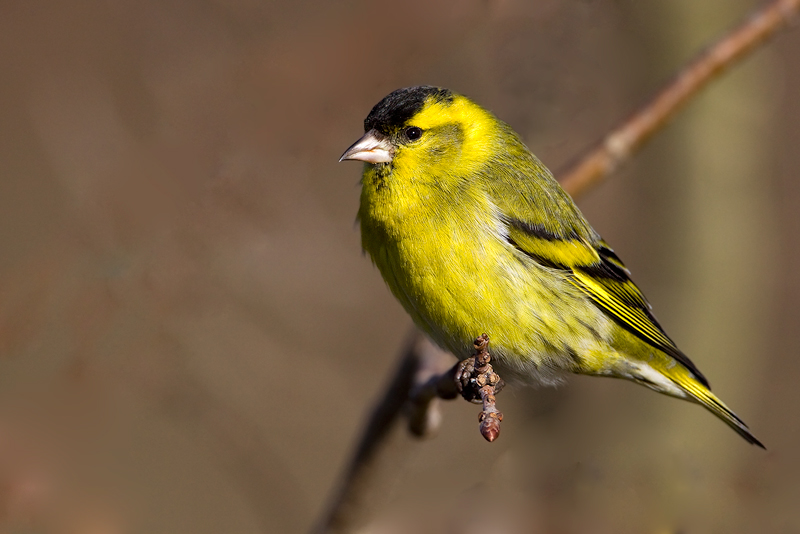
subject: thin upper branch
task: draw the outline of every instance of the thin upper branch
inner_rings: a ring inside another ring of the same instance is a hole
[[[593,185],[602,180],[641,148],[650,137],[659,130],[692,98],[711,81],[731,67],[753,50],[791,22],[800,10],[800,0],[775,0],[752,14],[743,22],[707,48],[686,65],[649,101],[605,136],[592,150],[580,156],[569,166],[557,174],[564,189],[573,196],[579,195]]]

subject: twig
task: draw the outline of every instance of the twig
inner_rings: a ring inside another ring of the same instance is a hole
[[[482,435],[487,441],[492,442],[499,436],[503,414],[497,409],[495,396],[504,387],[505,383],[494,371],[490,363],[491,359],[488,350],[488,336],[484,334],[475,341],[476,354],[475,359],[475,368],[478,374],[474,381],[480,387],[479,392],[483,407],[479,415],[480,431]]]
[[[597,184],[640,149],[649,138],[660,129],[693,97],[712,80],[787,25],[800,10],[800,0],[774,0],[750,16],[739,26],[729,32],[690,62],[651,100],[602,139],[592,150],[576,159],[574,163],[559,173],[563,188],[573,196],[580,195],[590,187]],[[428,436],[438,427],[436,397],[426,385],[435,384],[448,380],[428,370],[445,367],[446,356],[432,348],[421,333],[415,330],[399,365],[395,376],[369,420],[343,481],[336,491],[331,507],[317,526],[318,533],[353,532],[357,517],[363,520],[365,510],[354,511],[370,487],[370,469],[386,437],[414,391],[417,399],[409,413],[410,428],[415,435]],[[486,394],[483,420],[491,430],[493,423],[492,396]]]
[[[405,412],[409,419],[409,432],[418,437],[432,436],[437,430],[442,419],[436,406],[439,399],[455,398],[458,394],[453,378],[452,355],[433,345],[431,341],[415,328],[411,333],[402,352],[396,371],[370,415],[340,485],[334,493],[328,508],[313,531],[318,534],[352,532],[356,525],[365,523],[367,514],[364,505],[369,499],[370,488],[375,486],[373,479],[378,471],[376,465],[387,444],[387,439],[400,415]]]
[[[589,152],[580,156],[570,165],[558,173],[562,187],[573,196],[579,195],[590,187],[603,179],[642,147],[649,138],[660,129],[693,97],[710,82],[790,23],[800,10],[800,0],[775,0],[749,16],[745,21],[708,47],[691,61],[644,106],[608,134]]]
[[[460,395],[466,400],[483,404],[483,409],[479,416],[479,429],[486,441],[493,442],[499,435],[503,414],[497,409],[495,396],[504,387],[504,382],[490,365],[491,358],[488,351],[489,336],[483,333],[474,342],[475,353],[470,357],[458,362],[445,372],[431,372],[430,364],[440,368],[443,360],[432,353],[428,354],[429,362],[421,361],[420,371],[425,375],[416,382],[417,386],[410,391],[407,402],[410,432],[417,437],[426,437],[432,435],[438,428],[440,421],[439,411],[434,402],[438,399],[453,399]],[[452,356],[448,354],[447,361],[451,360]]]
[[[463,398],[468,401],[482,403],[483,409],[479,416],[480,432],[487,441],[492,442],[499,436],[503,414],[497,409],[495,395],[504,387],[504,382],[494,371],[490,363],[491,359],[488,351],[489,337],[484,333],[474,341],[475,355],[456,364],[454,376],[445,375],[455,382],[456,387]]]
[[[452,357],[449,353],[429,351],[421,361],[414,387],[409,393],[406,405],[409,432],[416,437],[429,437],[435,434],[441,424],[441,416],[438,404],[438,399],[455,399],[459,393],[456,386],[455,375],[458,365],[452,366],[446,371],[444,366],[452,361]]]

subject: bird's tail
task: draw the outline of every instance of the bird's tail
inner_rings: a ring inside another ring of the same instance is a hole
[[[693,401],[703,406],[723,421],[747,441],[764,449],[766,449],[762,443],[753,435],[746,424],[715,395],[705,386],[692,376],[693,375],[684,368],[676,366],[674,370],[680,372],[669,373],[669,378],[677,384],[687,395],[689,400]]]

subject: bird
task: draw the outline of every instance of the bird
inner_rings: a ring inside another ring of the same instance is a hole
[[[484,331],[491,339],[493,360],[503,378],[530,384],[558,385],[571,373],[628,379],[663,394],[697,403],[710,411],[750,443],[764,448],[745,423],[711,391],[707,379],[664,331],[622,260],[590,225],[571,198],[510,126],[469,98],[445,88],[425,85],[398,89],[377,102],[364,121],[364,133],[339,159],[364,162],[358,217],[362,247],[415,324],[435,342],[463,361],[472,354],[474,338]]]

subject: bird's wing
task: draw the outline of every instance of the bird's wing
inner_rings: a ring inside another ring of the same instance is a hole
[[[582,291],[615,322],[647,343],[673,357],[691,371],[707,387],[707,381],[690,360],[676,346],[663,330],[651,312],[651,307],[642,293],[630,278],[630,273],[611,248],[592,231],[584,231],[589,227],[575,207],[568,217],[561,217],[561,227],[554,230],[539,224],[526,222],[511,215],[504,215],[509,242],[526,255],[544,266],[566,272],[568,280]],[[576,227],[570,227],[568,221],[577,217]]]

